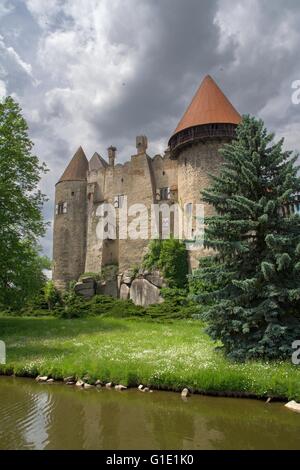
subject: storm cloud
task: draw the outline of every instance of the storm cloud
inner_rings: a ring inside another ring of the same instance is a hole
[[[10,93],[20,103],[29,125],[31,137],[35,144],[35,151],[41,160],[46,162],[50,170],[42,181],[42,189],[50,198],[45,207],[45,219],[52,221],[54,185],[78,146],[82,145],[89,158],[96,150],[106,158],[106,148],[113,143],[118,149],[118,161],[126,161],[135,150],[135,136],[141,133],[148,135],[150,156],[165,150],[167,141],[205,74],[211,74],[239,111],[260,116],[277,135],[286,137],[286,148],[299,149],[300,106],[292,103],[292,82],[300,79],[299,49],[300,45],[300,5],[298,0],[205,0],[58,0],[0,0],[0,97]],[[51,228],[42,243],[45,253],[51,255]]]

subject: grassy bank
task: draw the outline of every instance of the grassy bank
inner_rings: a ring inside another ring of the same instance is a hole
[[[203,331],[203,326],[197,321],[176,321],[168,324],[147,322],[137,319],[132,319],[101,317],[67,320],[48,317],[43,318],[1,317],[0,322],[0,339],[6,341],[7,355],[7,365],[0,365],[0,373],[12,373],[22,376],[50,375],[57,380],[72,374],[79,378],[89,374],[91,383],[97,379],[133,386],[143,383],[154,388],[178,390],[186,386],[198,392],[234,392],[264,396],[284,397],[288,399],[300,399],[300,368],[289,363],[281,362],[272,363],[252,362],[244,364],[231,363],[223,357],[222,353],[215,351],[213,343]]]

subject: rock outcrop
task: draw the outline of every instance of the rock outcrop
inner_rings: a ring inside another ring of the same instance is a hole
[[[134,279],[131,285],[130,290],[130,298],[135,305],[147,306],[153,304],[162,303],[163,299],[160,295],[160,289],[146,279],[142,278],[137,278],[139,279]]]
[[[95,295],[96,291],[96,284],[95,280],[91,277],[83,277],[81,281],[77,282],[74,289],[76,294],[80,295],[87,299],[91,298]]]
[[[295,412],[300,413],[300,403],[297,403],[297,402],[293,400],[284,405],[290,410]]]
[[[120,299],[124,300],[128,300],[130,295],[130,287],[125,283],[120,285]]]
[[[161,295],[161,288],[166,286],[166,283],[160,271],[156,270],[152,272],[140,269],[137,274],[132,270],[128,270],[123,273],[115,274],[113,279],[109,279],[96,282],[95,278],[90,276],[82,277],[80,281],[75,284],[75,293],[82,296],[87,299],[91,298],[96,294],[105,295],[124,300],[130,299],[135,305],[146,306],[163,302],[164,300]]]

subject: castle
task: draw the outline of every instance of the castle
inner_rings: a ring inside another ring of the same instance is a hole
[[[105,266],[116,265],[118,272],[122,273],[134,266],[140,265],[150,240],[142,239],[124,239],[118,236],[114,239],[98,239],[96,232],[98,220],[97,208],[106,202],[112,203],[119,210],[126,195],[128,206],[139,202],[149,208],[153,204],[172,203],[176,202],[188,210],[190,205],[201,203],[201,191],[209,185],[209,175],[218,173],[222,158],[219,153],[220,147],[234,137],[236,126],[241,122],[241,117],[211,77],[206,76],[200,86],[170,139],[164,155],[155,155],[152,159],[147,153],[147,138],[141,135],[136,138],[136,152],[129,161],[123,164],[117,163],[116,148],[112,146],[108,148],[108,162],[96,152],[88,162],[82,147],[78,149],[56,185],[53,245],[53,280],[58,288],[64,289],[70,281],[77,280],[85,272],[99,273]],[[189,265],[191,270],[197,265],[197,259],[201,253],[188,252]],[[211,215],[212,208],[204,205],[205,216]]]

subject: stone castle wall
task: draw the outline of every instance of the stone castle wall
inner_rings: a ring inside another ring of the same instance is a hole
[[[98,240],[96,233],[96,229],[99,219],[96,213],[98,206],[105,202],[114,204],[116,196],[121,195],[127,196],[128,208],[134,204],[144,204],[148,210],[148,237],[150,237],[150,228],[151,205],[156,202],[160,188],[170,188],[172,196],[170,201],[163,201],[159,203],[167,203],[178,202],[182,209],[186,203],[201,203],[201,191],[208,186],[210,182],[209,173],[216,174],[222,162],[218,149],[224,144],[219,141],[211,141],[188,146],[181,150],[178,159],[171,159],[168,150],[163,157],[158,155],[151,159],[146,153],[146,149],[138,150],[137,154],[132,156],[129,162],[114,165],[114,158],[110,160],[110,165],[101,165],[97,168],[94,164],[87,175],[87,181],[63,182],[58,183],[56,187],[56,205],[61,201],[67,201],[67,214],[55,215],[54,236],[54,259],[57,263],[54,267],[54,278],[58,286],[65,284],[72,280],[77,280],[82,273],[87,272],[99,273],[106,265],[117,264],[120,274],[136,265],[140,265],[147,250],[149,239],[118,239],[118,232],[116,240]],[[188,253],[190,269],[197,267],[199,257],[205,255],[207,251],[203,250]],[[205,216],[212,215],[212,209],[205,204]],[[135,218],[137,214],[128,215],[128,227]]]
[[[54,261],[53,270],[53,278],[58,288],[63,289],[67,286],[70,281],[77,280],[84,271],[85,267],[87,222],[86,199],[87,184],[83,181],[63,181],[56,184],[55,203],[55,207],[62,203],[66,203],[66,213],[55,214],[54,219],[54,234],[53,257]]]

